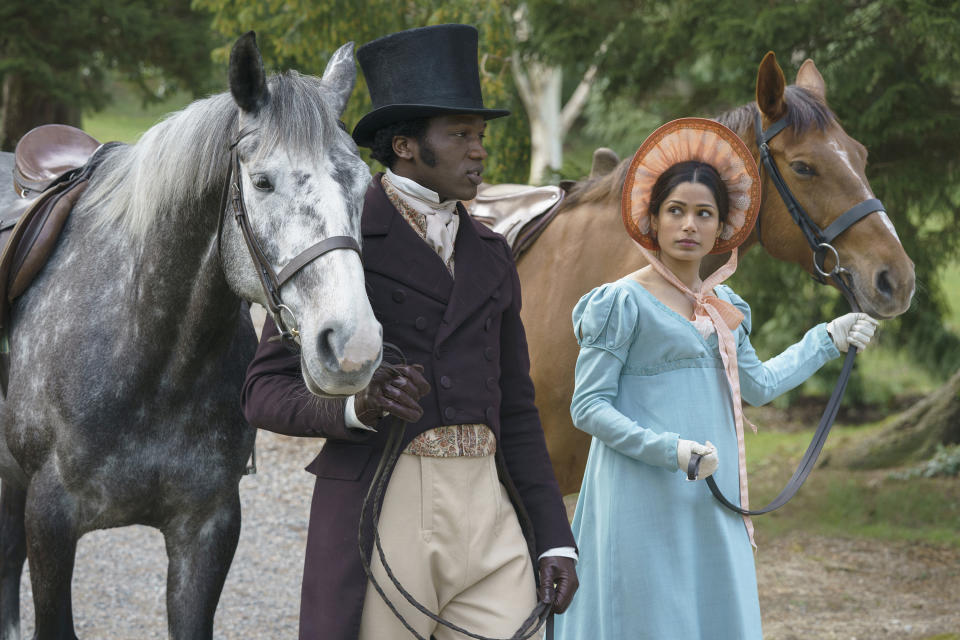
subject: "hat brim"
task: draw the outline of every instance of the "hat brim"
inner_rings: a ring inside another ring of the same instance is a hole
[[[458,114],[481,115],[485,121],[510,115],[510,110],[480,108],[448,107],[431,105],[409,104],[388,105],[372,111],[364,116],[356,125],[353,131],[352,136],[357,145],[368,148],[372,146],[376,132],[385,126],[406,120],[443,115]]]
[[[742,216],[742,222],[734,228],[730,237],[718,239],[709,253],[718,254],[729,252],[747,239],[755,225],[761,202],[761,185],[759,171],[750,149],[733,131],[716,121],[702,118],[689,117],[675,120],[662,125],[645,140],[633,157],[624,182],[621,201],[621,214],[628,233],[639,244],[650,250],[659,248],[656,240],[650,232],[638,225],[638,218],[646,216],[645,210],[653,182],[662,172],[677,162],[695,159],[710,164],[719,172],[732,198],[734,178],[739,182],[737,191],[741,197],[747,199],[747,204],[738,210],[738,217]],[[701,147],[699,143],[691,147],[685,143],[676,144],[671,152],[664,153],[662,143],[669,144],[684,132],[712,134],[709,150]],[[731,201],[729,220],[734,218],[734,207]],[[725,144],[715,147],[717,140]]]

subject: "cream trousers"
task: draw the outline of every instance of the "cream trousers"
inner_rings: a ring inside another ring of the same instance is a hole
[[[494,638],[510,638],[537,604],[532,563],[516,514],[497,476],[494,456],[441,458],[401,454],[386,491],[379,527],[385,556],[399,582],[425,607],[469,631]],[[412,637],[386,605],[372,585],[368,583],[360,629],[359,640],[400,640]],[[423,636],[443,640],[468,638],[428,618],[410,605],[389,580],[374,549],[372,561],[373,575],[405,619]]]

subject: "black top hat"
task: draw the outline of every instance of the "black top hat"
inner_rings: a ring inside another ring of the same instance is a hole
[[[479,79],[478,58],[478,32],[474,26],[459,24],[445,24],[412,29],[388,35],[370,42],[358,49],[357,56],[367,82],[373,107],[355,126],[352,136],[359,146],[371,147],[376,131],[383,127],[403,120],[447,114],[477,114],[489,119],[510,115],[508,110],[484,109]]]

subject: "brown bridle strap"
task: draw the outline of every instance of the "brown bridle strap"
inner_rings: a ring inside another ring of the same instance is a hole
[[[227,176],[220,201],[218,227],[218,254],[221,250],[223,220],[228,204],[232,207],[234,216],[246,244],[265,295],[267,308],[274,320],[279,332],[279,339],[288,344],[295,344],[300,333],[293,312],[282,300],[281,287],[306,266],[325,254],[338,249],[352,250],[361,255],[359,243],[352,236],[331,236],[312,245],[297,255],[277,274],[262,249],[249,223],[249,218],[243,199],[242,183],[237,146],[242,139],[257,130],[252,128],[242,130],[230,146],[230,158]],[[284,310],[291,316],[291,327],[283,317]]]

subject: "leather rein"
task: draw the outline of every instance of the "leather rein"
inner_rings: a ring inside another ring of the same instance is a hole
[[[300,336],[298,323],[291,309],[282,302],[281,287],[307,265],[325,254],[338,249],[348,249],[362,256],[359,244],[352,236],[332,236],[317,242],[295,256],[278,273],[274,270],[250,226],[249,218],[243,198],[242,181],[237,146],[242,139],[258,129],[248,128],[241,131],[231,144],[228,173],[220,199],[217,243],[222,265],[222,238],[223,222],[228,203],[232,208],[233,214],[246,244],[265,295],[267,307],[279,331],[279,335],[273,338],[292,346],[297,344]],[[290,316],[289,324],[283,317],[284,311]]]
[[[754,112],[754,129],[762,167],[771,179],[795,224],[799,227],[813,252],[815,279],[825,285],[829,277],[834,282],[844,296],[853,311],[860,310],[852,289],[850,272],[841,266],[839,255],[832,242],[852,225],[871,213],[886,211],[881,201],[875,198],[867,199],[850,208],[824,229],[820,228],[810,217],[788,187],[773,158],[768,145],[769,141],[789,125],[786,118],[782,118],[763,131],[760,110]],[[850,345],[841,372],[812,440],[796,470],[782,491],[765,507],[754,510],[746,510],[728,500],[721,492],[712,475],[706,479],[709,489],[723,506],[742,515],[762,515],[785,505],[798,491],[815,466],[834,422],[851,373],[857,349]],[[700,456],[692,457],[688,469],[688,478],[696,479]],[[834,259],[834,267],[826,272],[824,260],[831,253]]]
[[[390,424],[390,431],[378,465],[362,503],[358,529],[358,545],[362,565],[370,583],[390,610],[412,636],[420,640],[429,640],[417,632],[389,598],[373,573],[370,558],[375,548],[385,573],[393,585],[408,603],[421,613],[441,625],[475,640],[496,640],[467,630],[432,612],[404,588],[387,562],[379,534],[379,518],[386,490],[400,454],[406,426],[405,422],[391,415],[384,418],[380,424]],[[553,605],[538,602],[531,613],[509,640],[526,640],[538,633],[542,626],[546,626],[546,640],[553,640]],[[401,363],[405,364],[406,360],[401,350],[394,345],[384,342],[384,353],[391,351],[396,353]],[[391,368],[394,375],[401,375],[400,371],[391,367],[384,357],[383,366]],[[372,548],[364,543],[372,536]]]

